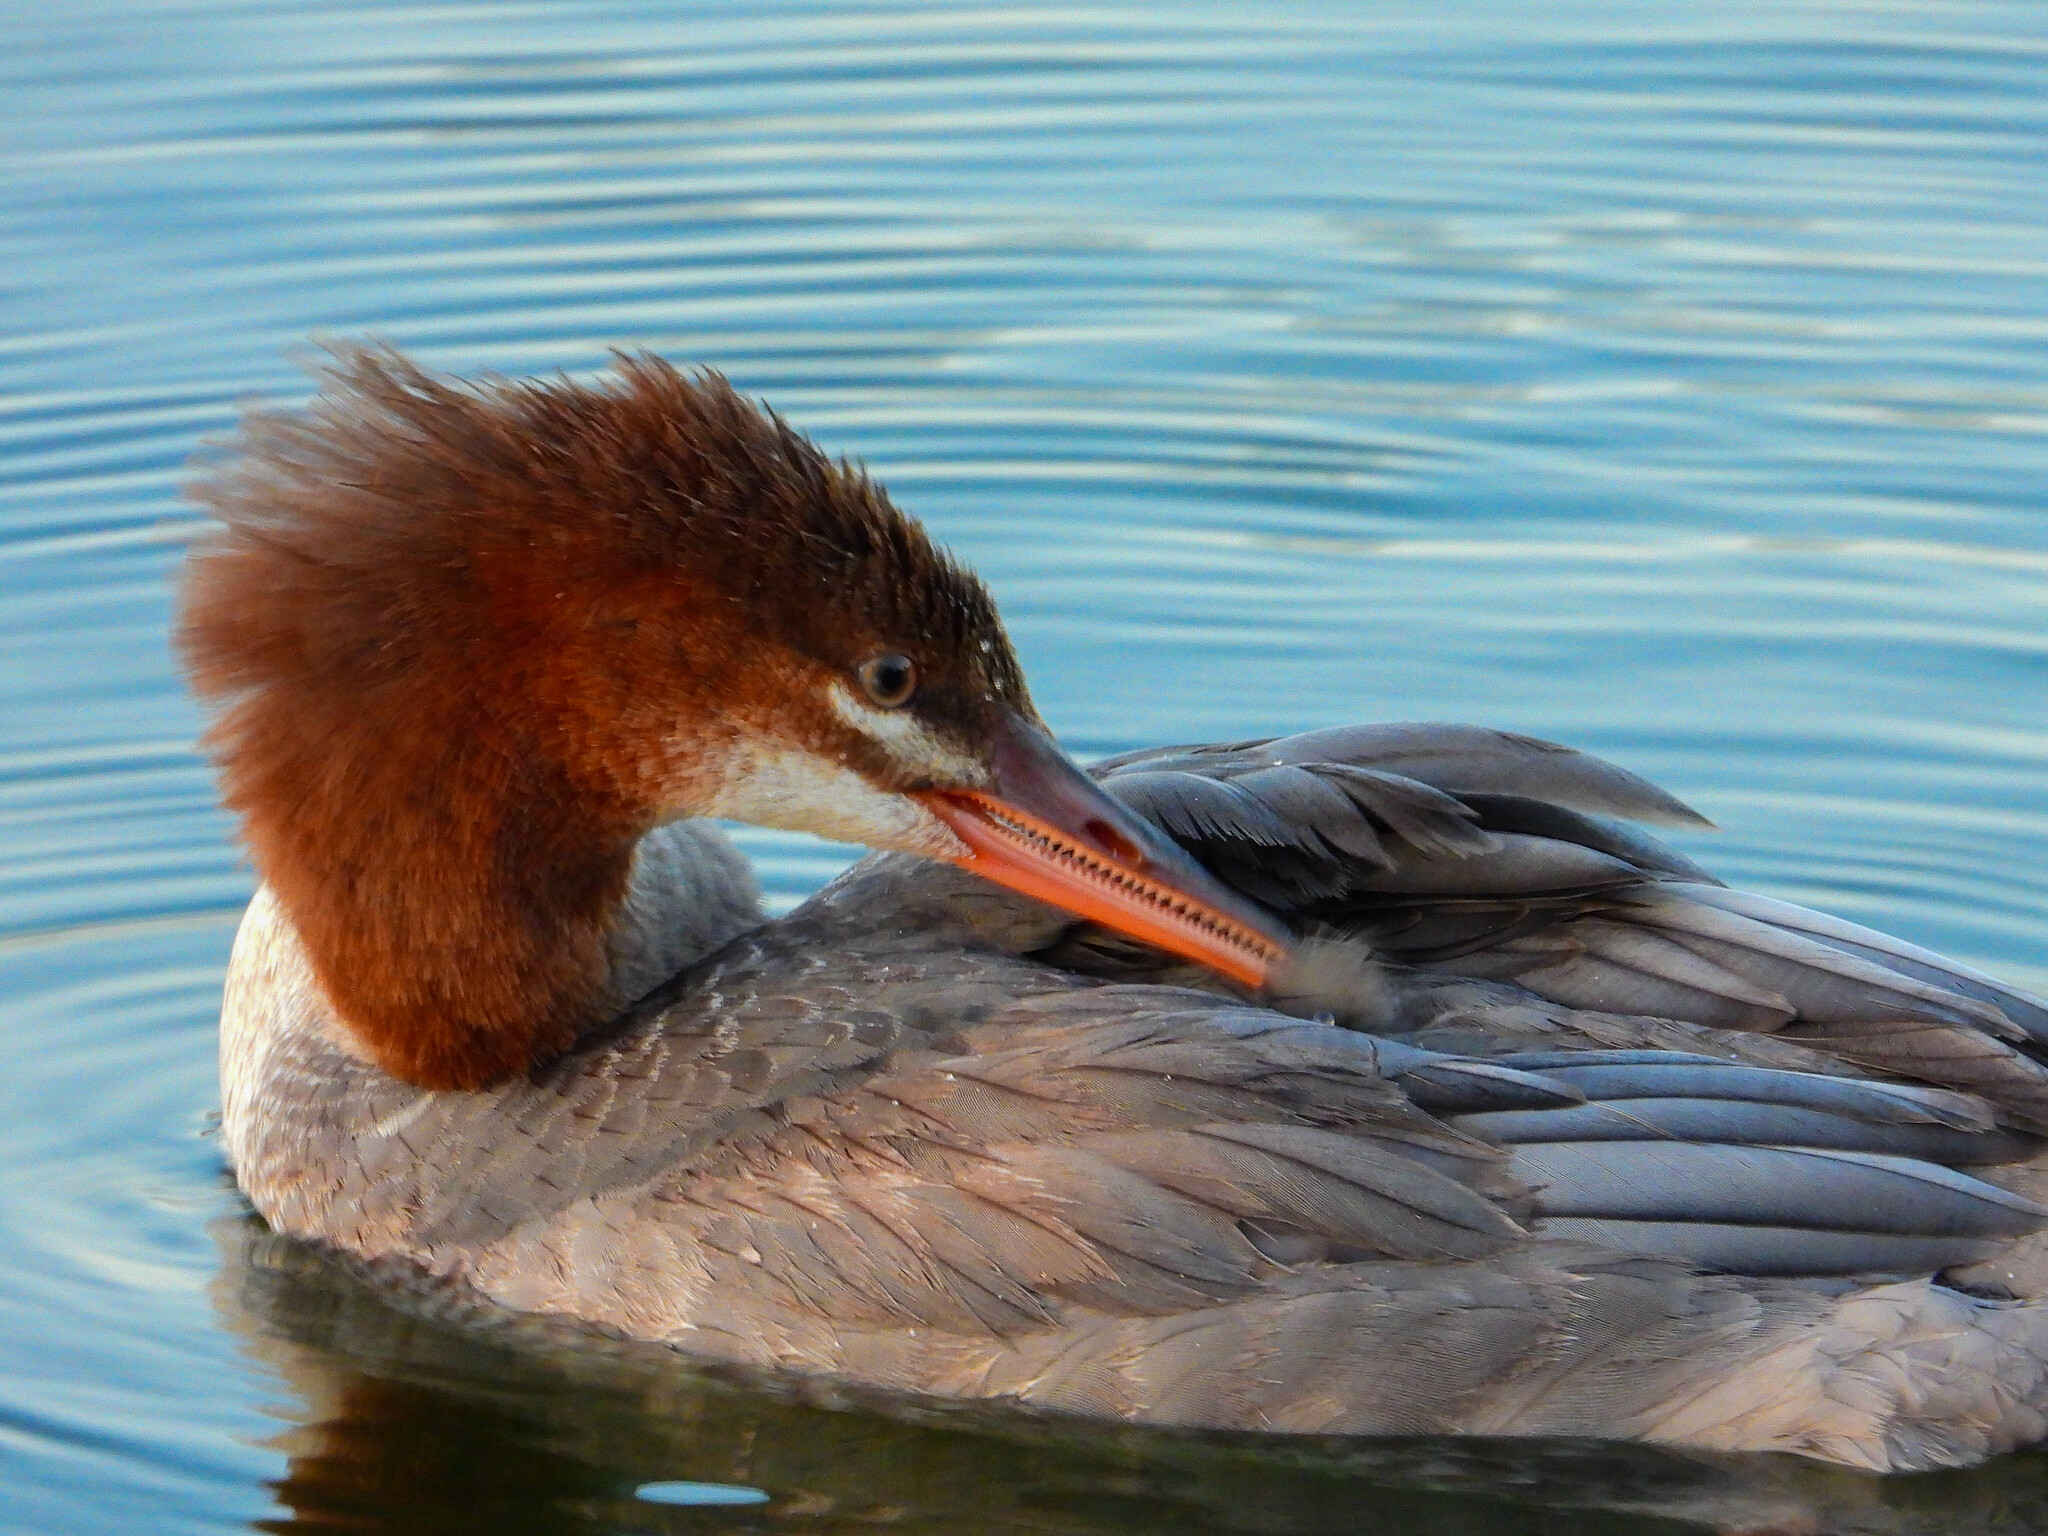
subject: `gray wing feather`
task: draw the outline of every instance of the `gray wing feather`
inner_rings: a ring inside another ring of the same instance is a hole
[[[1720,1098],[1606,1098],[1598,1102],[1555,1110],[1502,1110],[1456,1115],[1452,1121],[1459,1129],[1503,1143],[1645,1140],[1773,1146],[1782,1145],[1882,1153],[1956,1165],[1997,1164],[2022,1160],[2034,1150],[2033,1139],[2006,1132],[1988,1133],[1937,1126],[1889,1124],[1814,1109]]]
[[[1657,825],[1709,827],[1708,820],[1649,781],[1600,759],[1559,744],[1523,735],[1476,727],[1422,722],[1343,727],[1308,732],[1275,741],[1259,751],[1279,762],[1336,761],[1386,769],[1455,794],[1464,791],[1522,794],[1574,810]]]
[[[1825,1149],[1640,1141],[1518,1143],[1509,1168],[1535,1191],[1537,1211],[1543,1216],[1741,1223],[1932,1236],[2013,1237],[2037,1229],[2048,1216],[2048,1209],[1951,1168],[1885,1154]]]
[[[1662,942],[1648,930],[1631,930],[1620,924],[1587,921],[1573,924],[1568,932],[1515,941],[1495,953],[1471,957],[1443,967],[1457,974],[1483,976],[1508,974],[1537,996],[1573,1009],[1682,1019],[1721,1029],[1773,1031],[1796,1016],[1786,1000],[1678,945]],[[1499,960],[1531,953],[1537,962],[1506,974],[1498,969]]]
[[[1932,984],[1791,930],[1711,904],[1692,900],[1689,886],[1659,886],[1630,902],[1630,919],[1683,937],[1683,943],[1741,966],[1747,974],[1766,978],[1795,1004],[1799,1017],[1818,1022],[1857,1021],[1905,1016],[1932,1017],[1959,1024],[1972,1023],[2010,1040],[2025,1038],[1998,1007],[1966,993]]]
[[[2048,1131],[2048,1067],[2006,1043],[1976,1030],[1916,1018],[1851,1024],[1793,1024],[1783,1032],[1798,1043],[1819,1048],[1843,1060],[1880,1071],[1962,1089],[1984,1097],[2005,1114],[2038,1131]]]
[[[1474,897],[1494,899],[1527,895],[1556,896],[1565,893],[1607,889],[1638,883],[1643,876],[1632,866],[1603,852],[1573,844],[1515,834],[1496,834],[1494,850],[1452,858],[1430,857],[1398,844],[1392,851],[1396,866],[1389,871],[1360,870],[1345,882],[1347,892],[1362,895],[1382,894],[1419,900]]]
[[[1521,794],[1467,792],[1458,797],[1477,814],[1479,824],[1489,831],[1518,833],[1574,843],[1601,851],[1646,872],[1712,886],[1723,884],[1699,863],[1632,825],[1607,817],[1584,813]]]
[[[1311,824],[1294,825],[1258,796],[1228,780],[1173,770],[1126,773],[1109,782],[1113,793],[1128,807],[1148,817],[1178,839],[1195,845],[1237,841],[1265,848],[1288,848],[1307,853],[1321,853]],[[1357,855],[1372,860],[1379,852],[1376,838]]]
[[[1586,1242],[1611,1251],[1652,1253],[1681,1260],[1705,1270],[1762,1277],[1863,1276],[1879,1277],[1921,1275],[1986,1259],[2005,1245],[1999,1238],[1950,1235],[1935,1236],[1817,1230],[1801,1227],[1569,1217],[1545,1222],[1545,1234],[1558,1239]]]
[[[1583,812],[1654,824],[1703,827],[1711,825],[1698,813],[1639,776],[1574,749],[1532,737],[1464,725],[1416,722],[1369,724],[1323,729],[1263,742],[1207,747],[1164,748],[1121,756],[1096,765],[1096,771],[1109,776],[1136,768],[1176,769],[1225,776],[1263,766],[1336,763],[1383,770],[1455,794],[1466,791],[1518,794]]]
[[[1800,933],[1947,992],[1962,994],[1992,1005],[2023,1029],[2034,1042],[2048,1047],[2048,1004],[2024,991],[1940,954],[1844,920],[1753,893],[1723,888],[1685,893],[1691,902],[1722,909],[1791,932]]]
[[[1338,854],[1351,854],[1373,864],[1385,860],[1382,843],[1368,812],[1399,836],[1419,847],[1470,850],[1488,845],[1484,835],[1471,826],[1472,814],[1455,800],[1415,784],[1414,790],[1434,798],[1426,806],[1396,792],[1368,793],[1326,764],[1312,768],[1287,766],[1259,769],[1224,782],[1255,800],[1288,825],[1308,829]]]
[[[1234,781],[1240,783],[1268,781],[1272,774],[1304,774],[1320,776],[1419,853],[1458,858],[1491,852],[1499,845],[1479,824],[1478,813],[1463,801],[1412,778],[1347,763],[1313,763],[1296,767],[1259,770]]]
[[[1521,1053],[1502,1058],[1496,1064],[1563,1082],[1591,1099],[1658,1098],[1716,1099],[1788,1106],[1855,1118],[1876,1125],[1932,1125],[1975,1133],[1991,1130],[1993,1122],[1983,1103],[1965,1094],[1920,1085],[1833,1077],[1814,1072],[1775,1070],[1717,1058],[1670,1051],[1624,1050]]]

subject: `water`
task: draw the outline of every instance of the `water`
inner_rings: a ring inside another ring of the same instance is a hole
[[[1783,1463],[1707,1463],[1580,1447],[1257,1448],[821,1404],[549,1338],[509,1339],[390,1310],[373,1290],[266,1242],[236,1211],[207,1136],[217,984],[247,876],[214,799],[164,636],[188,509],[178,500],[184,460],[245,401],[302,398],[305,339],[372,332],[453,369],[592,369],[615,344],[718,365],[835,450],[857,455],[992,581],[1049,718],[1081,753],[1374,717],[1470,719],[1568,739],[1653,774],[1725,826],[1687,845],[1733,880],[1879,925],[2038,987],[2048,980],[2048,14],[2015,3],[1113,4],[234,4],[8,0],[0,79],[0,1025],[13,1055],[0,1098],[0,1527],[43,1532],[278,1530],[326,1517],[385,1532],[840,1530],[1650,1532],[1797,1515],[1813,1530],[2048,1530],[2048,1456],[1892,1484]],[[784,906],[840,867],[843,850],[756,832],[746,842]],[[648,1482],[759,1488],[764,1505],[636,1501]]]

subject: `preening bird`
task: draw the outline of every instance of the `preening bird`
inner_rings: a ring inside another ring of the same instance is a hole
[[[178,634],[194,687],[217,711],[208,743],[262,883],[236,942],[221,1020],[224,1142],[243,1191],[274,1228],[538,1311],[731,1362],[1116,1419],[1285,1433],[1567,1435],[1802,1454],[1878,1470],[1957,1466],[2048,1435],[2048,1007],[1989,977],[1879,933],[1724,885],[1638,828],[1700,818],[1632,773],[1557,744],[1463,725],[1365,725],[1072,764],[1040,721],[990,595],[856,468],[834,460],[718,378],[630,356],[606,382],[455,382],[371,349],[339,354],[309,412],[253,415],[197,494],[221,521],[189,557]],[[708,817],[810,831],[880,850],[787,917],[767,920],[740,854]]]

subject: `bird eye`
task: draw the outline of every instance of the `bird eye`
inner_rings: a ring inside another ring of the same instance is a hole
[[[918,677],[915,663],[901,654],[887,653],[869,659],[860,666],[857,674],[866,693],[875,704],[884,708],[897,708],[908,702],[917,687]]]

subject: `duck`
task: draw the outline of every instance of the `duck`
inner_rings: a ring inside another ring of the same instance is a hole
[[[1727,886],[1645,828],[1706,826],[1685,804],[1626,769],[1558,744],[1480,727],[1408,722],[1142,750],[1079,767],[1040,718],[990,593],[857,465],[833,458],[718,375],[626,353],[603,378],[450,378],[368,344],[335,350],[306,409],[251,412],[193,489],[215,520],[185,559],[176,642],[211,723],[204,741],[258,880],[226,972],[220,1030],[221,1144],[243,1196],[272,1230],[404,1283],[737,1367],[904,1396],[1171,1428],[1307,1436],[1580,1437],[1721,1452],[1783,1452],[1881,1473],[1963,1466],[2048,1437],[2048,1005],[1986,974],[1865,927]],[[773,919],[722,820],[812,833],[872,851],[807,902]]]

